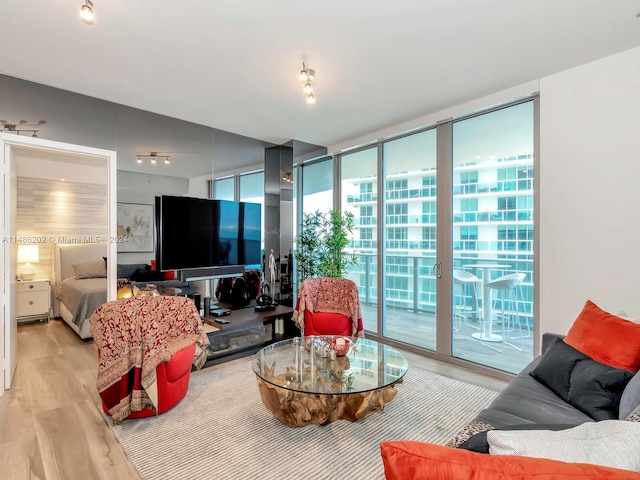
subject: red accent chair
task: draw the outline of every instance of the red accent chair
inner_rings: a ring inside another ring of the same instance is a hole
[[[325,312],[318,312],[312,313],[308,310],[304,310],[304,316],[305,320],[304,327],[304,336],[311,336],[334,335],[348,336],[352,336],[352,322],[347,316],[339,313]]]
[[[169,362],[162,363],[156,367],[158,394],[158,399],[157,414],[161,414],[169,410],[178,404],[186,395],[188,389],[192,365],[195,352],[195,344],[178,352],[172,356]],[[153,416],[156,414],[149,407],[139,411],[131,412],[127,417],[132,419]],[[110,415],[105,403],[102,401],[102,407],[105,414]]]
[[[357,285],[353,281],[342,278],[309,278],[302,282],[299,293],[294,314],[294,318],[303,331],[304,336],[314,336],[331,335],[350,336],[354,335],[353,328],[357,321],[357,336],[363,336],[364,332]]]
[[[127,418],[141,418],[163,413],[178,404],[187,394],[192,366],[200,368],[205,361],[204,350],[209,344],[199,313],[190,299],[179,296],[147,296],[135,297],[107,302],[99,307],[91,316],[91,331],[98,350],[98,373],[96,385],[102,401],[102,408],[116,424]]]

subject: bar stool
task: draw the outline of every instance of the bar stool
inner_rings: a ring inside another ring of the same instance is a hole
[[[527,274],[519,272],[520,273],[507,274],[485,284],[483,287],[489,289],[489,301],[494,302],[500,301],[499,313],[494,314],[501,319],[503,343],[508,345],[520,351],[525,350],[524,339],[529,337],[531,333],[528,323],[526,325],[526,337],[523,328],[520,318],[518,305],[521,297],[520,286]],[[511,343],[507,342],[507,336],[509,340],[521,339],[521,348]],[[497,297],[492,299],[492,291],[496,291]],[[519,332],[519,336],[512,335],[517,328]],[[485,321],[490,321],[496,323],[493,319],[485,319]],[[493,312],[498,311],[494,306]]]
[[[469,331],[472,328],[480,329],[480,327],[470,326],[468,314],[476,314],[476,319],[479,312],[478,305],[478,293],[476,285],[481,284],[482,280],[475,275],[464,270],[453,270],[454,290],[454,320],[457,320],[457,329],[459,330],[463,320]],[[471,286],[473,294],[473,300],[475,307],[466,308],[465,303],[466,290],[469,285]],[[456,287],[460,289],[460,294],[456,296]],[[460,302],[456,301],[456,297],[460,297]]]

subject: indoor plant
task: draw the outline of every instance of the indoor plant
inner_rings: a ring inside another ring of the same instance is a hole
[[[294,255],[296,261],[297,277],[298,284],[308,277],[343,277],[348,267],[357,264],[357,256],[346,251],[354,225],[354,215],[350,212],[343,212],[339,210],[330,210],[325,212],[317,211],[304,215],[301,229],[296,238],[296,249]]]

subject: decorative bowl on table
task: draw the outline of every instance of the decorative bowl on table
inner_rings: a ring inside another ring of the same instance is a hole
[[[331,343],[332,349],[336,351],[336,356],[343,356],[347,354],[349,350],[351,342],[350,339],[343,337],[338,337],[333,339]]]

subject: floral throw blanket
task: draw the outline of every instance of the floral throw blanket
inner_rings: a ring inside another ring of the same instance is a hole
[[[193,364],[199,369],[205,362],[204,349],[209,343],[198,312],[190,298],[175,296],[145,296],[107,302],[98,308],[90,318],[92,335],[99,350],[97,389],[115,424],[128,417],[131,412],[149,408],[156,411],[157,399],[156,368],[160,363],[169,361],[172,355],[196,343],[196,356]]]
[[[357,285],[351,280],[343,278],[336,278],[322,277],[320,278],[309,278],[303,281],[300,287],[296,307],[293,314],[293,319],[300,329],[304,330],[304,311],[308,309],[310,313],[320,312],[341,313],[352,320],[352,336],[364,336],[361,310]]]

